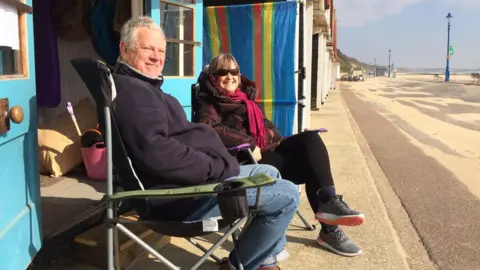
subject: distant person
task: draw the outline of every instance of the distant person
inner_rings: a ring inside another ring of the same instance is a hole
[[[246,143],[250,144],[256,159],[259,163],[272,165],[279,169],[282,176],[297,184],[306,184],[306,192],[315,217],[321,224],[322,228],[317,240],[318,244],[338,254],[346,256],[355,256],[361,254],[362,250],[352,241],[345,234],[338,225],[355,226],[362,224],[364,220],[363,214],[348,207],[342,196],[336,194],[333,177],[331,173],[329,156],[325,145],[318,133],[314,131],[308,131],[283,139],[277,128],[272,122],[265,118],[261,110],[255,102],[257,91],[255,83],[240,74],[240,68],[232,54],[221,54],[213,58],[208,68],[207,74],[203,74],[199,79],[200,89],[196,105],[197,110],[194,121],[210,125],[216,130],[226,147],[232,147]]]

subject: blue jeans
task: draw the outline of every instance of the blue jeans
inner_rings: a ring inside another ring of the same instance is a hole
[[[264,173],[276,179],[276,184],[262,188],[261,201],[258,211],[250,224],[243,232],[238,242],[239,256],[245,269],[256,269],[262,265],[265,261],[270,259],[282,251],[286,243],[285,235],[287,228],[298,208],[300,200],[299,192],[297,186],[291,182],[280,178],[280,174],[275,167],[268,165],[246,165],[240,167],[240,174],[236,177],[231,178],[226,181],[238,178],[248,177],[257,174]],[[212,199],[189,218],[189,220],[197,220],[221,216],[216,197],[212,197]],[[250,206],[255,206],[257,189],[249,189],[247,192],[247,199]],[[237,259],[234,251],[232,251],[229,259],[233,266],[237,267]]]

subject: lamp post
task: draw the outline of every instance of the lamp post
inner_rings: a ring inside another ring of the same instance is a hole
[[[391,49],[389,49],[389,55],[388,70],[388,78],[392,77],[391,76]]]
[[[374,76],[375,78],[377,74],[376,73],[376,66],[377,68],[376,62],[376,58],[374,58]]]
[[[446,63],[445,78],[445,82],[448,82],[450,79],[450,58],[451,54],[450,49],[450,34],[451,18],[453,18],[454,17],[450,14],[452,13],[448,13],[447,17],[446,17],[448,21],[447,36],[447,50]]]

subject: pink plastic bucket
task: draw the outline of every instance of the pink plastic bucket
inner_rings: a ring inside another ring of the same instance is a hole
[[[106,150],[104,142],[99,142],[88,148],[82,147],[81,152],[88,177],[93,180],[101,181],[105,181],[107,176],[106,163]]]

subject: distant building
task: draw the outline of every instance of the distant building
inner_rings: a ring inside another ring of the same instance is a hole
[[[386,67],[376,67],[376,75],[377,77],[384,76],[388,76],[388,68]]]
[[[356,68],[352,68],[351,75],[353,76],[357,76],[362,75],[366,72],[362,69],[364,68],[358,67],[354,67]]]

